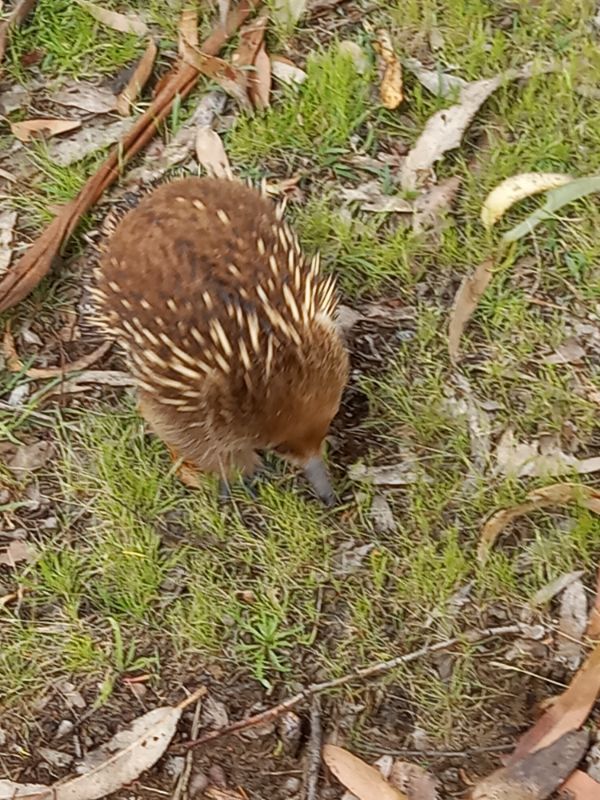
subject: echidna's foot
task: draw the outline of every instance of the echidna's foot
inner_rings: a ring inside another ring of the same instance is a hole
[[[257,487],[260,479],[260,475],[256,474],[243,476],[237,483],[241,484],[249,497],[255,500],[258,498]],[[220,478],[218,486],[218,495],[219,503],[226,504],[232,501],[232,482],[224,478]]]

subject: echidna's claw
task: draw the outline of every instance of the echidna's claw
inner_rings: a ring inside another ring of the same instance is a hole
[[[336,505],[337,501],[331,482],[326,465],[321,457],[315,456],[308,461],[304,466],[304,473],[306,478],[321,501],[328,507],[332,507]]]

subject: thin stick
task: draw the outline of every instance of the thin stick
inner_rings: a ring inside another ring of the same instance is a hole
[[[410,663],[431,654],[447,649],[463,642],[477,643],[487,638],[509,635],[517,635],[526,631],[526,627],[517,623],[511,625],[492,627],[467,633],[462,636],[457,636],[432,645],[428,645],[409,653],[350,672],[338,678],[310,685],[300,692],[277,705],[260,713],[233,723],[225,728],[207,733],[195,740],[186,743],[182,746],[187,750],[229,734],[236,733],[251,727],[270,722],[282,714],[313,696],[348,684],[355,681],[379,676],[402,665]]]
[[[191,750],[185,754],[185,763],[171,800],[180,800],[186,794],[191,774],[193,763],[193,754]],[[191,735],[192,739],[197,737],[198,733],[200,714],[202,706],[201,699],[202,695],[199,696],[197,691],[192,697],[196,697],[197,701],[191,728]]]
[[[307,746],[305,776],[305,800],[317,800],[318,785],[321,762],[322,732],[320,706],[320,702],[318,696],[314,695],[311,699],[310,720],[310,738]]]
[[[186,698],[177,705],[177,708],[184,709],[196,702],[201,698],[206,695],[208,690],[206,686],[202,686],[191,695]]]

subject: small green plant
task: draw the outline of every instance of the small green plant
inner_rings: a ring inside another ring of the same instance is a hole
[[[285,627],[285,619],[280,611],[265,608],[261,608],[257,613],[250,615],[249,619],[240,618],[237,623],[241,633],[240,638],[236,644],[236,649],[249,665],[254,676],[267,689],[273,688],[269,677],[270,672],[284,673],[289,672],[290,667],[286,660],[287,653],[295,647],[302,632],[302,628],[299,624],[291,627]]]

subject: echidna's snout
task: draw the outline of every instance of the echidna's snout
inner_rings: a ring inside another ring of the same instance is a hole
[[[322,457],[318,455],[312,457],[304,464],[303,468],[304,474],[310,484],[321,501],[328,507],[334,507],[337,501],[331,482],[330,476],[328,470]]]

